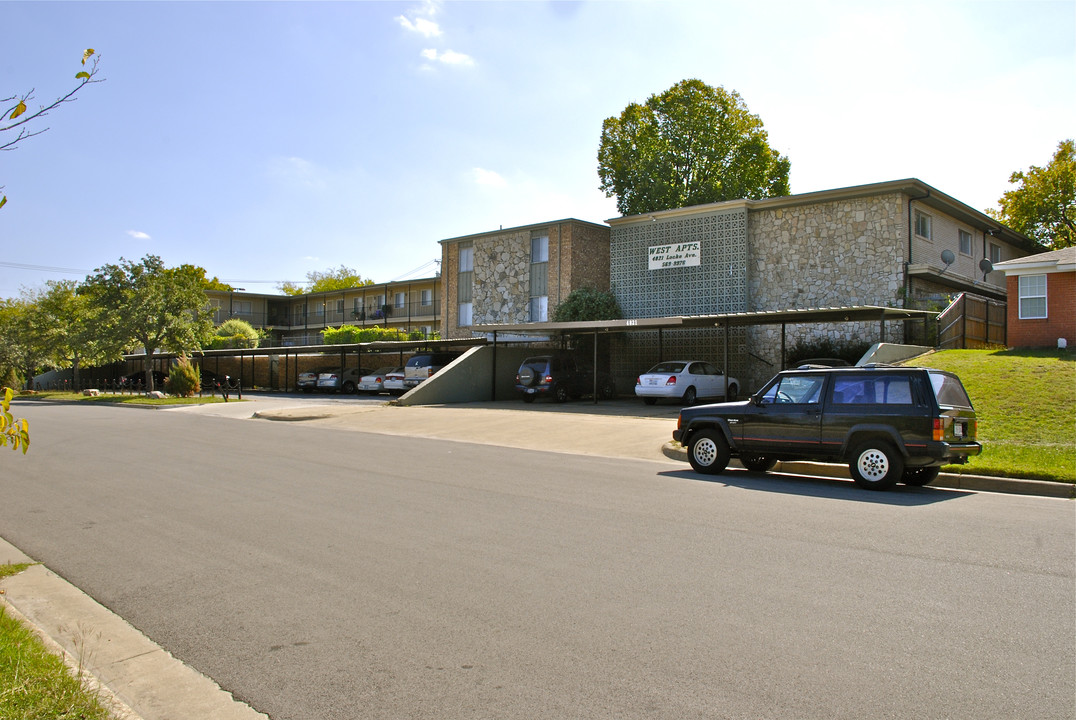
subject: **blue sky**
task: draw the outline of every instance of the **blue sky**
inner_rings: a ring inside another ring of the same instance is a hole
[[[13,297],[48,280],[81,279],[100,265],[157,254],[170,266],[188,262],[251,292],[275,292],[279,281],[303,282],[307,272],[347,266],[378,282],[435,274],[441,239],[568,217],[599,222],[618,216],[614,201],[599,190],[596,158],[602,121],[688,77],[736,91],[765,124],[772,145],[790,158],[794,194],[914,176],[978,209],[995,207],[1013,171],[1047,163],[1060,140],[1076,135],[1076,2],[1068,1],[790,2],[212,2],[0,2],[0,98],[34,90],[39,105],[69,90],[85,47],[99,51],[102,83],[85,88],[77,101],[53,111],[40,126],[50,130],[0,155],[0,182],[10,202],[0,211],[0,297]]]

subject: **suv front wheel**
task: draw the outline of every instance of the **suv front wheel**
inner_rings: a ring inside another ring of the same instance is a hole
[[[690,440],[688,446],[688,456],[690,464],[695,471],[706,474],[719,474],[726,468],[730,458],[730,450],[729,445],[719,430],[707,429],[695,433]]]
[[[903,475],[903,458],[892,444],[884,441],[868,441],[858,445],[851,455],[849,466],[852,478],[857,485],[865,489],[884,490],[893,487]]]

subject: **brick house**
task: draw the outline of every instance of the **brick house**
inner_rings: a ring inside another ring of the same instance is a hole
[[[609,290],[609,227],[575,219],[564,219],[442,240],[442,281],[441,285],[442,335],[445,339],[472,337],[475,326],[487,324],[522,324],[545,321],[552,317],[558,305],[575,289],[591,287],[601,290]]]
[[[1005,274],[1008,300],[1007,309],[1007,345],[1011,347],[1057,347],[1062,344],[1069,347],[1076,341],[1076,246],[1001,262],[995,268]]]

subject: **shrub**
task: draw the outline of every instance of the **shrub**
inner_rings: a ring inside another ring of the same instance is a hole
[[[588,287],[573,290],[556,309],[552,318],[554,322],[593,321],[621,319],[623,315],[614,295],[611,291],[604,291]]]
[[[327,328],[322,331],[323,339],[325,344],[350,344],[401,339],[401,334],[395,329],[379,327],[361,327],[349,325],[344,325],[338,328]]]
[[[259,345],[261,334],[249,323],[236,317],[226,321],[219,326],[209,344],[209,349],[255,348]]]
[[[837,358],[854,365],[865,355],[873,343],[864,341],[850,340],[834,340],[828,337],[816,337],[805,340],[798,340],[788,351],[786,361],[788,367],[795,367],[802,361],[815,358]]]
[[[180,356],[175,364],[171,368],[166,383],[166,389],[168,393],[181,397],[191,397],[201,390],[200,381],[200,371],[198,366],[190,363],[189,359],[184,356]]]

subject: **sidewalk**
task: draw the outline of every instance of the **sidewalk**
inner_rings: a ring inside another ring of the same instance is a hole
[[[251,402],[176,408],[165,412],[199,412],[241,419],[257,418],[268,421],[308,422],[346,430],[439,439],[591,456],[650,461],[675,468],[687,468],[686,452],[670,440],[679,410],[678,406],[638,406],[619,401],[569,404],[506,402],[404,407],[383,403],[304,404],[300,401],[285,403],[254,397]],[[209,679],[180,662],[114,614],[40,564],[0,582],[0,606],[38,631],[50,646],[77,665],[80,661],[117,708],[116,717],[133,720],[173,720],[177,718],[213,718],[217,720],[253,720],[266,717],[240,702]],[[1073,485],[977,476],[943,474],[930,486],[1072,498]],[[783,463],[774,472],[848,479],[847,466],[817,463]],[[33,562],[22,553],[0,538],[0,563]]]
[[[688,463],[686,451],[671,440],[680,407],[669,405],[645,406],[617,401],[583,402],[560,405],[551,403],[489,402],[453,405],[397,407],[391,404],[355,406],[319,406],[254,412],[254,417],[279,421],[313,421],[324,425],[366,432],[443,439],[596,456]],[[1074,499],[1076,484],[964,474],[942,473],[929,487],[1045,496]],[[779,462],[772,472],[845,479],[851,479],[845,464],[807,462]],[[729,468],[743,469],[735,459]]]

